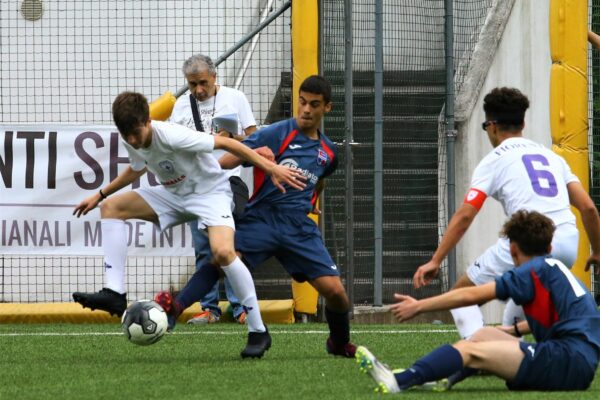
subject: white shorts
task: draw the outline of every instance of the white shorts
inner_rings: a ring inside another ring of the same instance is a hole
[[[468,267],[466,274],[471,281],[476,285],[482,285],[492,281],[514,267],[514,263],[510,254],[508,238],[500,238],[495,245],[491,246]],[[556,227],[552,243],[552,257],[558,259],[570,268],[576,262],[578,249],[579,231],[574,223],[564,223]]]
[[[179,196],[172,193],[167,190],[163,186],[145,187],[141,187],[135,190],[149,205],[158,216],[160,229],[164,230],[172,226],[180,224],[188,221],[198,220],[198,228],[202,230],[206,227],[217,226],[227,226],[235,230],[235,226],[232,213],[233,197],[228,182],[223,188],[219,188],[206,194],[192,194],[184,196]]]

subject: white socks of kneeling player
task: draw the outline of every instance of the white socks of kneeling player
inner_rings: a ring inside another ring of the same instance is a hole
[[[264,332],[266,329],[263,323],[261,316],[254,285],[251,274],[238,256],[230,265],[221,267],[223,270],[236,295],[247,314],[246,321],[249,332]]]
[[[461,338],[468,339],[478,330],[484,326],[484,319],[479,306],[474,305],[450,310]]]
[[[105,283],[105,287],[121,294],[125,293],[125,266],[127,255],[127,245],[128,241],[127,234],[127,228],[125,222],[119,219],[101,219],[102,244],[104,255]]]

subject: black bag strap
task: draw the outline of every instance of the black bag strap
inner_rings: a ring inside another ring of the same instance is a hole
[[[204,132],[204,128],[201,120],[200,117],[196,100],[192,93],[189,97],[190,99],[190,104],[196,129],[197,131]]]

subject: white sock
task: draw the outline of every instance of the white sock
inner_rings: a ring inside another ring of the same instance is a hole
[[[104,253],[105,287],[121,294],[125,293],[125,266],[127,255],[127,230],[125,222],[119,219],[101,219],[102,245]]]
[[[234,292],[247,314],[246,321],[249,332],[263,332],[266,330],[261,317],[254,285],[251,274],[238,256],[231,264],[222,268]]]
[[[468,339],[478,330],[484,326],[484,319],[479,306],[474,305],[450,310],[460,335],[464,339]]]

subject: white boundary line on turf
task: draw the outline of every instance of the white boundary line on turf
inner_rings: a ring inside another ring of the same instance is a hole
[[[35,336],[111,336],[122,335],[122,332],[62,332],[30,332],[28,333],[0,333],[0,337],[12,337]],[[351,330],[351,334],[403,334],[426,333],[450,333],[457,332],[456,329],[442,329],[438,330]],[[245,334],[246,331],[241,332],[227,331],[187,331],[185,332],[174,332],[169,334],[180,335],[236,335]],[[270,334],[276,335],[279,334],[326,334],[330,331],[322,330],[296,331],[295,330],[285,330],[281,331],[270,331]]]

